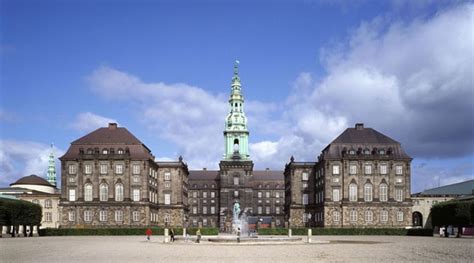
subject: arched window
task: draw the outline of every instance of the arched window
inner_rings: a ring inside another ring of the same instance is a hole
[[[102,152],[102,154],[106,155],[107,153],[108,155],[108,149],[103,149]]]
[[[379,190],[379,195],[380,195],[379,197],[380,201],[387,201],[388,199],[388,188],[387,184],[383,183],[381,185],[380,183]]]
[[[93,197],[92,198],[93,188],[92,184],[88,183],[84,186],[84,201],[92,201]]]
[[[118,182],[115,186],[115,201],[123,201],[123,184],[119,183]]]
[[[100,185],[100,201],[107,201],[108,199],[108,185],[104,183],[103,183],[101,184]]]
[[[353,183],[352,182],[349,186],[349,201],[357,201],[357,184]]]
[[[372,184],[368,183],[367,182],[364,186],[364,201],[372,201],[372,195],[373,197],[372,193],[373,191],[372,187]]]

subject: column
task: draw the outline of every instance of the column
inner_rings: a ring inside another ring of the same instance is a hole
[[[20,237],[21,235],[22,237],[23,233],[24,230],[22,225],[21,225],[19,226],[18,227],[18,233]]]
[[[36,226],[33,226],[33,236],[38,236],[38,226],[34,225]]]

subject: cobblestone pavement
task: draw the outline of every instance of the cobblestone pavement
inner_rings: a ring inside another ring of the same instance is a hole
[[[395,236],[312,236],[315,243],[293,242],[278,244],[217,244],[204,241],[199,244],[179,240],[172,244],[163,244],[163,237],[153,237],[149,243],[142,236],[79,236],[75,237],[0,238],[0,262],[111,262],[263,262],[409,262],[474,262],[474,238],[405,237]]]

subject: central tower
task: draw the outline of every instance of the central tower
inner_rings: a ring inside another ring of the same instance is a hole
[[[225,123],[224,135],[225,141],[225,147],[224,160],[249,160],[249,151],[248,144],[249,132],[247,126],[247,119],[244,112],[244,100],[241,89],[240,79],[238,73],[238,69],[239,61],[235,61],[234,68],[234,75],[232,79],[231,92],[229,99],[229,113],[226,118]]]

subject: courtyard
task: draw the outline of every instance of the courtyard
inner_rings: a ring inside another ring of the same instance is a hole
[[[316,262],[445,262],[471,262],[474,257],[474,238],[466,238],[413,237],[399,236],[313,236],[312,243],[305,243],[306,237],[302,237],[302,242],[274,243],[212,243],[207,241],[207,236],[200,244],[180,239],[171,244],[164,244],[162,236],[153,236],[151,241],[146,241],[144,236],[69,236],[65,237],[6,238],[0,239],[0,262],[143,262]]]

